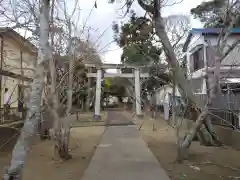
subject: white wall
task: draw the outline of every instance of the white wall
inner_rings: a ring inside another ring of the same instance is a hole
[[[218,37],[219,36],[204,36],[197,34],[195,34],[189,44],[188,49],[186,53],[187,58],[188,76],[189,79],[194,79],[205,76],[206,75],[205,68],[198,70],[194,72],[190,73],[190,61],[191,63],[190,55],[193,51],[194,53],[194,47],[196,47],[198,45],[206,43],[203,41],[205,40],[209,41],[211,45],[215,46],[217,45]],[[235,49],[231,51],[225,59],[223,59],[222,64],[225,65],[230,66],[234,65],[236,66],[240,66],[240,45],[238,45]],[[228,38],[227,42],[228,46],[231,46],[236,40],[240,40],[240,35],[232,35]],[[203,89],[203,92],[200,92],[206,94],[206,85],[204,80],[202,85]],[[206,60],[205,62],[205,67],[206,65]]]
[[[187,60],[187,64],[188,78],[190,79],[199,77],[204,76],[204,74],[203,70],[199,70],[191,73],[190,70],[190,63],[191,61],[190,56],[195,47],[199,45],[204,43],[204,37],[202,35],[198,34],[193,34],[193,36],[188,46],[188,48],[186,54]]]
[[[205,38],[203,39],[210,41],[210,42],[213,46],[217,45],[218,37],[219,36],[205,36]],[[229,45],[232,45],[236,40],[240,40],[240,35],[230,35],[227,41],[228,46]]]
[[[203,40],[204,40],[202,35],[198,34],[193,34],[191,41],[189,43],[188,47],[188,51],[189,51],[195,47],[200,44],[202,44]]]
[[[190,60],[190,55],[196,46],[204,43],[204,39],[205,40],[209,41],[211,45],[215,46],[217,45],[218,37],[219,36],[203,36],[198,34],[194,34],[189,44],[188,49],[186,53],[187,57],[187,61],[189,78],[196,78],[201,77],[205,75],[204,69],[203,69],[190,73],[190,64],[191,58]],[[222,62],[222,64],[227,65],[240,65],[240,45],[238,45],[233,51],[229,53],[229,54]],[[240,35],[232,35],[228,38],[227,43],[230,47],[236,40],[240,40]]]
[[[160,104],[165,103],[163,102],[169,103],[170,100],[169,95],[170,94],[172,94],[173,90],[173,89],[171,85],[166,85],[156,90],[155,96],[156,100],[156,104]],[[180,92],[179,91],[177,87],[176,89],[176,96],[181,96]]]
[[[12,38],[4,36],[3,38],[4,44],[3,50],[4,54],[3,53],[4,58],[3,65],[3,70],[9,71],[14,73],[17,74],[21,75],[21,54],[20,45]],[[12,94],[11,101],[11,102],[15,101],[14,102],[11,106],[12,107],[17,107],[18,103],[17,101],[18,95],[18,89],[17,84],[21,84],[21,80],[4,76],[2,76],[2,84],[1,101],[1,106],[3,106],[4,100],[4,92],[5,88],[8,88],[10,94]],[[33,75],[33,71],[29,69],[33,69],[34,71],[34,61],[36,60],[34,55],[25,49],[22,53],[23,63],[23,68],[30,68],[28,69],[24,69],[23,70],[23,75],[28,77],[32,77]],[[24,85],[28,85],[30,83],[26,82],[23,82]]]
[[[238,65],[239,67],[240,63],[240,45],[238,45],[235,49],[231,51],[228,55],[222,62],[223,65]],[[235,44],[236,40],[240,40],[240,35],[233,35],[229,36],[229,37],[227,41],[228,46],[231,46],[234,42]],[[214,46],[218,45],[217,44],[218,38],[217,36],[208,36],[204,38],[208,41]],[[226,47],[224,51],[228,50],[229,47]]]

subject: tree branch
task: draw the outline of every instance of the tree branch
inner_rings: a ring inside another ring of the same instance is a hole
[[[155,10],[155,8],[153,6],[145,4],[143,1],[144,0],[137,0],[139,4],[144,10],[153,14],[154,14]]]

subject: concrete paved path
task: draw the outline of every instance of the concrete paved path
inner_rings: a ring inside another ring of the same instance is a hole
[[[108,111],[107,116],[106,125],[113,126],[119,126],[134,125],[134,124],[131,120],[124,116],[123,117],[122,111]]]
[[[113,126],[107,128],[97,149],[92,159],[88,168],[85,172],[84,176],[82,180],[170,180],[166,173],[162,168],[145,143],[139,135],[139,133],[135,127],[131,126]]]

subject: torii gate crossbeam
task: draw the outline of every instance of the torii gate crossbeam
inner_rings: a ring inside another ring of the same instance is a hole
[[[95,120],[99,120],[101,119],[100,112],[101,92],[101,85],[102,73],[102,69],[114,69],[118,68],[119,69],[126,68],[130,68],[134,69],[134,73],[115,73],[117,74],[109,73],[105,73],[103,77],[115,77],[130,78],[134,78],[135,91],[136,103],[136,115],[140,117],[144,114],[142,114],[141,103],[141,95],[140,97],[141,92],[140,81],[140,77],[145,78],[149,77],[149,74],[147,73],[140,73],[140,68],[142,68],[143,67],[134,66],[130,66],[116,65],[110,64],[98,66],[91,64],[87,64],[86,67],[96,67],[97,69],[97,73],[87,73],[87,77],[95,77],[96,79],[96,92],[95,101],[94,118]]]

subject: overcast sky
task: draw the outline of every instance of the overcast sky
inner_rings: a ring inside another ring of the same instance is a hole
[[[127,17],[122,19],[122,12],[120,8],[123,4],[119,3],[109,4],[108,2],[109,0],[78,0],[80,7],[80,11],[79,25],[78,25],[81,30],[86,21],[86,29],[91,26],[91,30],[85,34],[90,34],[90,39],[93,43],[98,45],[98,50],[101,55],[103,62],[108,63],[113,63],[115,64],[120,63],[120,58],[122,51],[113,41],[113,36],[112,25],[114,21],[118,23],[122,22],[127,21]],[[162,0],[167,2],[162,10],[162,15],[166,17],[173,14],[189,15],[191,22],[191,27],[196,28],[202,27],[202,24],[197,20],[190,16],[190,9],[195,7],[199,4],[204,1],[209,1],[207,0]],[[143,15],[145,13],[136,2],[132,5],[132,9],[139,15]],[[75,0],[65,0],[67,3],[67,7],[70,15],[75,4]],[[172,5],[172,3],[177,1],[181,1],[183,2]],[[19,33],[23,35],[25,31],[22,31],[20,28]],[[96,1],[97,3],[97,8],[93,8]],[[118,2],[123,0],[115,0]]]
[[[99,49],[101,48],[102,60],[107,63],[120,63],[120,56],[122,52],[120,48],[114,43],[110,43],[113,39],[113,32],[111,28],[113,21],[121,23],[120,22],[124,20],[121,17],[121,11],[117,10],[123,5],[119,3],[113,4],[109,4],[107,0],[97,0],[97,8],[94,8],[89,17],[89,14],[94,4],[95,0],[80,0],[81,8],[81,21],[84,23],[88,18],[87,25],[91,27],[95,30],[90,33],[91,34],[91,38],[94,42],[101,34],[104,30],[105,32],[98,42],[100,42]],[[190,9],[200,4],[204,0],[183,0],[183,2],[172,6],[167,6],[162,11],[163,16],[167,16],[173,14],[180,14],[189,15]],[[202,27],[201,23],[197,20],[191,17],[191,26],[195,28]],[[133,8],[137,13],[139,15],[144,14],[143,10],[139,7],[137,3],[133,4]],[[168,5],[172,3],[169,0],[168,0]]]

